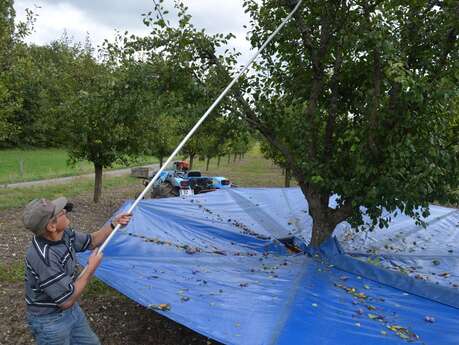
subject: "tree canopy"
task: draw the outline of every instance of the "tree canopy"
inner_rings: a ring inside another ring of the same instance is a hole
[[[364,206],[372,221],[371,225],[386,226],[389,219],[382,210],[392,212],[398,209],[420,222],[428,213],[429,202],[450,201],[458,184],[458,136],[449,135],[452,112],[448,110],[452,101],[458,94],[459,61],[457,39],[459,24],[459,4],[454,1],[311,1],[305,0],[293,20],[264,52],[246,91],[251,93],[245,106],[247,121],[264,136],[273,152],[270,156],[282,156],[285,167],[291,170],[309,203],[309,211],[314,220],[312,244],[317,246],[327,238],[339,222],[348,219],[355,225],[363,225],[360,207]],[[289,1],[264,0],[260,5],[255,1],[245,1],[246,10],[250,13],[252,29],[250,39],[254,47],[258,47],[292,8]],[[337,207],[329,206],[329,197],[337,195]]]
[[[24,51],[23,39],[29,34],[33,26],[35,17],[31,11],[27,10],[25,22],[15,23],[16,14],[14,9],[12,0],[8,0],[0,2],[0,105],[0,144],[8,140],[20,130],[20,124],[16,123],[14,118],[17,111],[21,108],[22,100],[17,94],[16,82],[18,72],[23,70],[27,56]]]

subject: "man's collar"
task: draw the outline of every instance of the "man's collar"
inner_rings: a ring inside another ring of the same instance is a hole
[[[41,236],[35,236],[39,244],[44,246],[45,245],[49,245],[51,246],[60,244],[65,243],[63,236],[62,239],[57,241],[53,241],[45,238]]]
[[[72,231],[69,235],[68,230],[73,231],[70,229],[66,229],[63,234],[62,239],[57,241],[53,241],[37,235],[34,236],[32,241],[35,248],[40,257],[45,263],[45,264],[49,265],[49,247],[60,244],[65,244],[66,237],[71,237]]]
[[[60,244],[65,243],[64,238],[65,240],[65,234],[67,229],[62,232],[62,236],[60,240],[55,240],[48,239],[43,236],[38,236],[40,235],[35,236],[38,242],[43,245],[43,246],[47,244],[47,245],[51,246]]]

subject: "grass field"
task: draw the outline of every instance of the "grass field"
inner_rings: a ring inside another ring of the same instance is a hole
[[[4,184],[16,182],[29,181],[58,177],[79,175],[87,173],[91,173],[95,170],[91,162],[85,161],[77,163],[74,167],[67,164],[68,159],[68,155],[66,151],[61,149],[44,149],[30,150],[10,149],[8,150],[0,150],[0,184]],[[131,166],[140,165],[150,163],[156,163],[158,160],[153,157],[144,157],[135,162]],[[113,167],[114,169],[126,167],[119,164]]]
[[[271,162],[263,158],[257,146],[255,147],[241,160],[233,161],[233,157],[228,164],[228,157],[222,157],[220,167],[217,166],[217,159],[212,160],[207,173],[205,170],[205,162],[196,160],[193,169],[201,169],[203,174],[224,176],[230,179],[238,186],[253,187],[264,187],[283,186],[284,179],[279,168],[274,166]],[[21,207],[30,200],[37,197],[42,197],[50,199],[63,195],[70,197],[93,189],[94,181],[92,178],[81,178],[65,184],[32,187],[28,188],[12,189],[0,189],[0,209],[16,207]],[[103,188],[108,189],[128,186],[134,184],[139,184],[139,180],[135,178],[126,176],[122,177],[105,177],[103,181]],[[47,155],[52,155],[49,151]]]
[[[204,161],[195,160],[193,170],[201,170],[203,175],[210,174],[208,175],[223,176],[228,178],[235,184],[242,187],[284,187],[284,177],[280,168],[264,158],[256,145],[250,152],[246,154],[242,160],[237,159],[234,161],[232,156],[228,164],[228,157],[221,157],[220,167],[217,166],[217,158],[211,160],[208,173],[205,170],[206,165]]]

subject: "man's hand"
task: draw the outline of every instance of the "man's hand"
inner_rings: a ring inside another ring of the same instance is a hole
[[[105,224],[102,228],[95,232],[91,234],[92,239],[91,246],[92,249],[99,247],[110,235],[118,224],[122,226],[126,226],[129,222],[131,220],[132,214],[128,213],[122,213],[113,217],[112,221]]]
[[[103,253],[99,253],[98,250],[98,248],[97,248],[93,250],[88,260],[87,268],[91,273],[92,274],[97,268],[100,264],[102,260],[103,256]]]
[[[118,215],[117,214],[114,218],[114,222],[113,220],[114,225],[121,224],[119,225],[124,226],[128,224],[132,217],[132,214],[130,213],[123,213]]]

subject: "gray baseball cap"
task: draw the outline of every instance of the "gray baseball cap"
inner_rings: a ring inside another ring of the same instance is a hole
[[[42,235],[49,221],[61,211],[65,207],[67,203],[67,199],[64,197],[60,197],[56,199],[51,201],[44,199],[34,199],[28,204],[26,206],[23,213],[23,221],[26,228],[27,229],[38,235]]]

